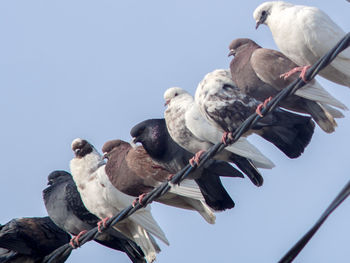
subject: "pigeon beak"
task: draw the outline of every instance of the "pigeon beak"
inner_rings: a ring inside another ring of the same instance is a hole
[[[259,25],[260,27],[261,22],[259,20],[258,22],[257,20],[255,29],[258,29]]]
[[[130,145],[134,148],[138,147],[137,146],[136,144],[137,142],[137,138],[135,137],[133,137],[130,143]]]
[[[165,104],[163,105],[166,106],[170,103],[170,100],[166,100]]]
[[[236,53],[235,50],[231,49],[230,50],[228,54],[228,57],[233,56],[235,56]]]
[[[75,155],[78,156],[81,150],[82,149],[77,148],[79,149],[74,150]]]

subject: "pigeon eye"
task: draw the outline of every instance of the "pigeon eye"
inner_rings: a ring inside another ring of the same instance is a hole
[[[264,9],[261,14],[261,16],[265,16],[266,15],[266,11]]]
[[[178,94],[179,93],[175,93],[174,96],[177,96]]]
[[[223,89],[227,91],[232,90],[234,87],[230,85],[226,84],[224,84]]]

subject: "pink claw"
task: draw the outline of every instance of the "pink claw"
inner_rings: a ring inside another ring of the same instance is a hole
[[[191,166],[195,166],[195,162],[198,166],[201,157],[203,154],[204,152],[205,154],[205,150],[201,150],[197,152],[189,161],[189,162]]]
[[[71,239],[69,243],[72,247],[74,249],[79,248],[77,247],[81,247],[80,246],[79,238],[88,231],[86,230],[81,231],[77,236],[76,236]]]
[[[263,103],[262,103],[258,105],[256,109],[256,113],[261,117],[263,117],[262,113],[261,112],[262,106],[263,108]]]
[[[271,95],[270,97],[266,99],[263,103],[259,104],[257,108],[256,107],[256,112],[260,117],[264,117],[263,116],[261,112],[262,107],[263,107],[265,108],[269,101],[270,102],[272,99]]]
[[[101,226],[104,228],[108,227],[106,226],[106,222],[111,218],[109,217],[107,217],[103,219],[97,223],[98,227],[98,232],[102,232]]]
[[[221,142],[225,145],[226,145],[226,142],[229,132],[224,132],[222,136]]]
[[[141,206],[142,204],[143,206],[142,201],[146,195],[148,193],[144,193],[140,195],[139,196],[136,200],[133,201],[132,206],[135,207],[137,203],[138,202],[139,202]]]
[[[300,75],[300,76],[304,82],[309,82],[306,80],[306,76],[305,76],[307,71],[310,67],[310,65],[306,66],[304,66],[296,67],[289,71],[285,73],[280,75],[280,77],[285,79],[289,78],[289,77],[297,72],[301,72]]]
[[[176,175],[174,174],[170,174],[167,179],[169,181]]]

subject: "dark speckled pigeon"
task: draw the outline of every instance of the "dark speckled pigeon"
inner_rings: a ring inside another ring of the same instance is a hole
[[[32,263],[41,262],[45,256],[49,255],[52,252],[59,247],[69,242],[70,238],[69,234],[65,232],[55,225],[49,217],[34,217],[32,218],[23,218],[13,219],[4,225],[0,225],[0,262],[23,263]],[[66,261],[70,254],[62,257],[57,257],[54,262],[57,263],[61,263]]]

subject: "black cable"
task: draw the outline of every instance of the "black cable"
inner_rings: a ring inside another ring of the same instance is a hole
[[[346,185],[333,201],[321,216],[317,222],[313,226],[283,257],[279,262],[280,263],[288,263],[292,262],[295,258],[301,251],[321,226],[332,212],[350,195],[350,180]]]
[[[150,203],[170,190],[171,186],[166,182],[148,193],[143,199],[142,206],[138,201],[134,207],[131,205],[127,207],[106,222],[106,228],[114,225]],[[218,143],[210,148],[203,156],[199,164],[200,167],[209,159],[213,157],[217,153],[223,150],[227,145],[235,142],[246,132],[262,117],[255,113],[254,113],[245,120],[232,134],[232,138],[227,140],[226,145],[223,143]],[[343,39],[338,42],[336,46],[332,49],[324,56],[317,61],[313,66],[309,68],[306,74],[306,80],[312,80],[318,73],[318,72],[330,64],[333,59],[342,51],[350,45],[350,33],[347,33]],[[306,84],[301,78],[294,81],[288,86],[279,92],[261,111],[262,116],[265,116],[268,112],[273,110],[277,106],[279,102]],[[188,164],[186,167],[174,175],[174,177],[169,181],[174,184],[178,184],[197,168],[197,165],[193,166]],[[67,253],[74,249],[68,244],[65,245],[57,249],[43,259],[43,263],[54,263],[55,258],[62,253]],[[93,240],[99,233],[97,227],[87,232],[79,238],[80,245],[82,245],[89,241]],[[301,247],[299,252],[301,251],[302,247]]]

